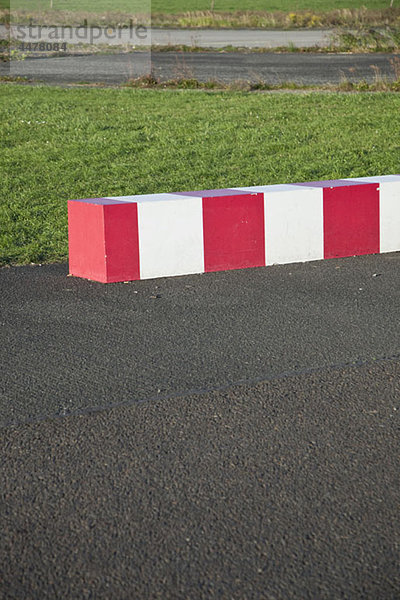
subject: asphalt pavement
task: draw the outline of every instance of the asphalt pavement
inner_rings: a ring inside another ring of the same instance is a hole
[[[400,372],[399,322],[400,318],[400,253],[108,285],[68,277],[66,264],[0,269],[0,387],[3,452],[0,486],[2,505],[1,595],[5,598],[398,598],[400,594],[399,458]]]
[[[130,28],[82,27],[55,27],[20,25],[12,25],[8,30],[4,25],[0,25],[0,39],[10,37],[20,42],[45,42],[64,41],[70,44],[104,44],[111,46],[128,44],[141,46],[160,45],[182,45],[213,48],[220,48],[231,45],[236,47],[241,46],[249,48],[262,47],[271,48],[291,45],[299,47],[325,46],[330,44],[333,36],[333,31],[328,29],[303,29],[281,30],[255,29],[209,29],[205,28],[183,29],[135,27]]]
[[[3,370],[1,381],[0,425],[18,424],[57,415],[79,412],[122,402],[142,401],[151,398],[211,389],[241,381],[252,381],[329,366],[395,356],[399,350],[400,295],[400,254],[349,259],[210,274],[107,285],[67,276],[67,265],[0,269],[2,343],[0,354]]]
[[[120,54],[75,55],[45,58],[39,56],[9,63],[0,63],[0,75],[11,75],[31,78],[48,83],[94,83],[121,84],[132,78],[138,77],[151,72],[162,80],[181,78],[195,78],[200,81],[217,80],[229,83],[240,81],[265,82],[272,84],[288,81],[300,84],[313,85],[338,83],[344,78],[350,81],[365,80],[372,83],[377,76],[393,80],[396,76],[395,64],[400,55],[392,54],[331,54],[309,53],[238,53],[198,52],[194,53],[180,52],[131,52]]]

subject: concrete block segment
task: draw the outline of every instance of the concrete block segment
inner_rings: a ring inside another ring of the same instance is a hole
[[[202,272],[204,263],[203,242],[202,211],[202,199],[182,196],[177,199],[165,200],[154,202],[138,202],[139,240],[140,274],[142,279],[164,276],[189,274]]]
[[[68,202],[69,240],[69,269],[71,274],[81,277],[105,283],[139,279],[139,258],[137,212],[137,204],[131,204],[103,198],[72,201]]]
[[[226,270],[400,250],[400,174],[374,177],[225,189],[73,200],[68,201],[69,235],[69,262],[71,275],[103,282],[112,282]]]
[[[323,259],[323,199],[321,190],[310,187],[297,189],[292,185],[270,185],[245,188],[234,188],[238,190],[258,192],[264,194],[265,246],[266,253],[265,260],[266,265],[300,262]]]
[[[400,175],[388,175],[383,176],[356,178],[350,181],[379,184],[380,211],[380,252],[391,252],[400,250]]]
[[[379,253],[379,185],[371,183],[342,180],[331,180],[315,182],[299,183],[295,185],[315,188],[322,191],[323,197],[324,258],[330,258]]]

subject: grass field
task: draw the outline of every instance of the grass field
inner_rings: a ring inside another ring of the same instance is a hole
[[[306,10],[313,11],[329,11],[342,8],[359,8],[364,6],[369,9],[375,9],[380,10],[386,8],[390,5],[390,1],[384,0],[334,0],[289,0],[213,0],[172,0],[133,0],[53,0],[53,10],[75,10],[93,12],[115,11],[130,12],[142,3],[145,8],[151,6],[151,12],[172,13],[181,13],[189,11],[204,11],[212,9],[216,11],[282,11],[286,12]],[[13,10],[22,9],[32,11],[49,9],[51,0],[11,0],[10,5]],[[394,0],[394,6],[397,6],[400,0]],[[6,0],[1,0],[4,4]]]
[[[0,264],[65,260],[67,256],[67,222],[66,201],[70,198],[78,198],[185,190],[313,180],[400,172],[400,96],[393,94],[340,94],[306,93],[252,94],[239,92],[147,91],[128,89],[64,89],[3,84],[0,88],[1,106],[0,164],[3,175],[0,181]]]
[[[309,28],[362,28],[366,29],[390,25],[396,28],[400,23],[400,0],[393,0],[393,6],[386,0],[338,0],[334,3],[327,0],[242,0],[239,4],[238,0],[119,0],[115,2],[108,0],[53,0],[53,8],[50,7],[50,0],[11,0],[11,18],[14,23],[32,23],[40,25],[80,25],[84,23],[94,26],[128,26],[133,22],[157,27],[212,28],[266,28],[270,29]],[[10,15],[8,11],[0,10],[0,23],[7,22]],[[6,6],[8,0],[0,0],[0,8]]]

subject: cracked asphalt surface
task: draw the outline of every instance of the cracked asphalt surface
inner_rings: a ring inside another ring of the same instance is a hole
[[[2,435],[1,506],[1,596],[7,598],[396,598],[400,596],[399,458],[400,372],[399,324],[400,318],[399,253],[148,281],[104,285],[68,277],[66,264],[0,269],[0,383]]]

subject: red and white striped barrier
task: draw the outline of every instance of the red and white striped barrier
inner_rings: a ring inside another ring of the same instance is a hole
[[[351,179],[213,190],[74,200],[68,201],[69,233],[69,266],[71,275],[106,283],[234,269],[394,251],[400,250],[400,174]]]

